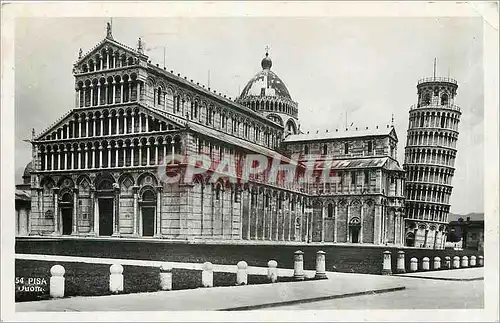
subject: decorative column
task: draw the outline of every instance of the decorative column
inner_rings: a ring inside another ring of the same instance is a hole
[[[135,133],[135,113],[136,112],[132,111],[131,116],[131,133]]]
[[[131,102],[132,88],[132,80],[129,80],[128,83],[128,102]]]
[[[132,140],[130,144],[131,158],[131,164],[129,165],[134,166],[134,143]]]
[[[155,218],[156,220],[155,232],[154,236],[158,238],[162,236],[161,227],[162,227],[162,223],[161,200],[162,186],[156,186],[157,194],[156,216]]]
[[[113,91],[113,97],[112,104],[115,104],[116,102],[116,82],[114,79],[112,83]]]
[[[77,188],[73,188],[73,205],[72,224],[72,231],[71,235],[78,235],[78,226],[77,224],[78,218],[77,214],[78,210],[78,201],[77,197],[78,193],[78,189]]]
[[[364,220],[363,222],[364,216],[364,210],[363,203],[364,205],[363,201],[360,208],[360,220],[361,224],[359,236],[359,243],[362,244],[363,244],[363,240]]]
[[[53,189],[53,193],[54,213],[54,230],[53,235],[60,235],[60,227],[59,222],[60,224],[59,217],[59,208],[58,201],[59,203],[58,195],[59,189],[58,187],[54,187]]]
[[[155,165],[158,165],[159,164],[158,151],[158,141],[156,141],[155,144]]]
[[[123,103],[124,99],[123,90],[124,86],[124,82],[122,79],[120,82],[120,103]]]
[[[333,242],[337,242],[338,231],[337,226],[338,211],[338,207],[337,203],[335,203],[334,208],[334,238]]]
[[[151,146],[149,141],[147,141],[146,144],[147,161],[147,166],[150,166],[150,152]]]
[[[93,184],[91,184],[90,187],[91,206],[90,209],[90,230],[89,235],[91,236],[95,236],[97,235],[96,224],[96,219],[98,215],[98,205],[96,196],[96,192],[95,188]]]
[[[137,224],[138,210],[138,186],[134,186],[132,187],[133,193],[133,236],[136,237],[138,236]]]
[[[70,170],[74,169],[74,153],[75,151],[73,146],[72,145],[69,151],[70,161],[70,166],[69,168]],[[47,157],[46,155],[45,157]]]
[[[325,230],[325,205],[323,202],[321,217],[322,224],[321,227],[321,242],[324,242]]]
[[[96,168],[95,155],[95,146],[92,145],[91,147],[92,153],[92,168]]]
[[[138,146],[139,154],[138,166],[142,166],[142,144],[139,140]]]
[[[116,118],[116,134],[119,134],[120,133],[119,128],[119,121],[120,117],[117,111]]]
[[[77,151],[78,157],[77,155],[78,159],[78,161],[77,159],[78,164],[76,169],[82,169],[81,160],[81,151],[82,151],[81,147],[78,147]]]
[[[146,132],[149,132],[149,115],[146,115]]]
[[[107,151],[108,155],[107,168],[111,168],[111,146],[110,142],[108,142]]]
[[[102,113],[100,116],[100,128],[99,135],[102,136],[103,136],[103,129],[104,117]]]
[[[140,113],[138,114],[139,122],[139,127],[138,132],[143,132],[142,129],[142,122],[143,116],[142,118],[142,113]]]
[[[53,148],[51,151],[51,165],[50,170],[54,170],[55,169],[54,164],[54,159],[55,159],[54,157],[55,151]]]
[[[88,152],[88,146],[84,146],[84,148],[86,159],[85,157],[86,167],[84,168],[89,169],[90,167],[89,160],[90,162],[90,160]]]
[[[83,137],[82,136],[83,130],[83,118],[80,117],[79,120],[78,124],[79,132],[79,138]]]
[[[93,98],[94,92],[94,86],[92,82],[90,85],[90,105],[91,107],[94,106],[94,102]]]
[[[61,170],[62,169],[62,165],[61,152],[60,147],[57,151],[57,158],[58,170]]]
[[[121,147],[123,152],[123,160],[122,167],[126,167],[126,159],[127,151],[127,147],[125,142],[123,142]]]
[[[117,142],[115,142],[115,147],[114,145],[115,151],[115,162],[114,167],[118,167],[119,163],[119,147]]]
[[[97,86],[97,95],[98,93],[97,100],[97,106],[101,105],[101,85],[98,81]]]
[[[350,212],[350,207],[349,202],[347,202],[346,211],[347,209],[346,226],[346,242],[349,242],[349,228]]]
[[[64,148],[65,162],[64,169],[72,169],[68,166],[68,162],[70,158],[70,153],[66,146]]]
[[[98,148],[99,150],[99,168],[103,168],[103,155],[102,157],[103,152],[103,148],[101,142]]]
[[[112,133],[112,117],[111,112],[109,112],[108,117],[108,135],[111,135]]]
[[[120,199],[119,195],[120,191],[119,185],[116,183],[113,184],[114,195],[113,200],[114,198],[113,209],[113,231],[112,236],[115,237],[119,237],[120,235],[120,226],[119,209],[119,205]]]

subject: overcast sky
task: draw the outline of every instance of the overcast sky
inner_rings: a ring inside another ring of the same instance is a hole
[[[403,160],[409,106],[416,102],[416,84],[418,79],[433,75],[433,59],[437,56],[437,76],[450,76],[458,80],[459,87],[456,102],[462,109],[455,176],[453,180],[454,189],[451,200],[451,213],[483,212],[483,46],[482,23],[481,18],[343,18],[339,17],[317,18],[113,18],[113,36],[118,41],[135,48],[139,36],[146,43],[147,53],[153,62],[163,65],[163,46],[166,46],[166,68],[201,83],[207,85],[210,70],[210,87],[234,98],[250,78],[261,69],[260,62],[268,45],[273,63],[272,69],[285,83],[292,97],[299,105],[299,117],[302,131],[323,131],[345,126],[346,110],[348,123],[360,127],[386,126],[390,122],[392,113],[399,140],[398,152],[401,165]],[[15,101],[15,146],[16,182],[20,181],[23,169],[31,158],[31,146],[22,140],[30,138],[31,128],[35,128],[37,135],[72,107],[75,101],[72,68],[81,47],[85,53],[105,37],[105,26],[108,18],[30,18],[18,20],[16,24]]]

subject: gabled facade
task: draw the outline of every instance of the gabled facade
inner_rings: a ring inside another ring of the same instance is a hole
[[[397,136],[393,128],[382,129],[366,134],[354,131],[339,137],[331,134],[322,138],[299,132],[297,106],[279,77],[267,84],[262,98],[267,104],[256,106],[257,96],[248,88],[235,100],[150,62],[148,56],[144,55],[140,38],[135,50],[114,40],[109,25],[107,36],[86,54],[80,53],[73,70],[75,81],[75,105],[47,129],[32,138],[31,203],[27,234],[36,235],[127,238],[132,237],[190,240],[234,240],[316,242],[402,244],[402,192],[404,175],[396,159]],[[259,155],[270,161],[276,159],[297,169],[299,176],[303,175],[313,158],[320,163],[315,170],[321,172],[324,167],[321,163],[333,159],[333,168],[339,179],[336,183],[317,183],[299,178],[285,183],[283,174],[279,173],[276,181],[270,181],[270,168],[242,183],[242,175],[250,166],[243,163],[249,155]],[[196,165],[205,172],[197,172],[192,181],[185,180],[194,155],[206,155],[211,164]],[[213,182],[213,174],[220,175],[223,163],[227,160],[236,161],[236,179],[227,176]],[[270,70],[270,59],[267,54],[262,68]]]

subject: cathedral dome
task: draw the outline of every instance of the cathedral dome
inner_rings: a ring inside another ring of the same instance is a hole
[[[26,166],[24,170],[23,176],[22,176],[24,185],[25,184],[29,184],[31,180],[31,174],[34,170],[32,161],[31,163],[30,161]]]
[[[291,100],[291,97],[287,88],[283,81],[273,72],[271,70],[272,65],[272,61],[269,57],[267,52],[266,55],[261,62],[262,70],[253,77],[247,84],[244,88],[240,95],[239,99],[243,99],[249,97],[268,97],[285,98]]]

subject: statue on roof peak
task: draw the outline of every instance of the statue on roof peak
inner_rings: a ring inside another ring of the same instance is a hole
[[[113,39],[112,32],[112,26],[111,22],[107,22],[107,33],[106,38]]]

